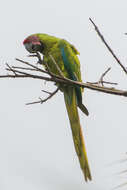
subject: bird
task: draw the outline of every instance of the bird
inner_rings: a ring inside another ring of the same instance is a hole
[[[68,42],[67,40],[46,34],[42,33],[38,33],[30,35],[28,37],[24,39],[23,44],[28,52],[31,53],[36,53],[38,52],[43,55],[43,61],[45,69],[47,69],[54,74],[60,76],[76,81],[82,82],[81,75],[80,62],[78,56],[79,53],[75,46]],[[70,86],[70,85],[61,84],[57,83],[58,86],[63,93],[66,107],[70,123],[72,134],[75,149],[79,160],[80,166],[83,172],[86,183],[89,179],[90,182],[92,179],[91,173],[88,161],[83,135],[79,117],[78,108],[85,114],[86,114],[88,117],[89,113],[86,107],[82,102],[82,98],[83,88],[75,85]]]

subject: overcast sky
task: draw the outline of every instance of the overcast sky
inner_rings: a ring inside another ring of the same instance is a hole
[[[105,94],[86,89],[83,97],[83,101],[87,107],[90,113],[89,117],[84,116],[80,111],[80,117],[87,149],[88,157],[92,175],[93,181],[86,184],[74,149],[71,132],[62,93],[59,93],[48,102],[42,105],[38,105],[26,106],[25,103],[36,100],[41,96],[45,96],[40,89],[53,90],[53,85],[39,81],[27,79],[1,79],[0,82],[0,175],[0,190],[38,190],[42,189],[49,190],[85,190],[107,190],[127,181],[127,174],[118,175],[119,172],[127,169],[127,162],[121,163],[117,161],[127,158],[126,154],[127,150],[127,98]],[[72,0],[38,0],[34,1],[26,0],[18,1],[14,0],[10,1],[5,0],[1,0],[0,5],[0,43],[1,48],[0,74],[4,73],[5,63],[14,64],[18,64],[15,60],[16,57],[33,62],[31,58],[27,58],[28,54],[22,44],[22,41],[29,35],[35,33],[46,33],[66,39],[75,45],[80,52],[80,57],[83,81],[97,81],[102,73],[110,66],[112,69],[105,79],[120,83],[116,88],[123,89],[127,89],[127,77],[105,47],[97,35],[92,25],[89,21],[90,16],[99,27],[107,40],[125,66],[127,65],[127,38],[124,34],[127,30],[127,2],[118,0],[80,0],[76,1]]]

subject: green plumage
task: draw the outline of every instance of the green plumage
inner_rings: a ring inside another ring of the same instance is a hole
[[[80,64],[79,60],[77,56],[79,53],[75,47],[64,39],[57,38],[53,36],[50,36],[46,34],[36,34],[36,35],[42,42],[44,46],[44,52],[43,50],[44,59],[44,63],[45,61],[48,65],[50,69],[50,71],[58,75],[59,75],[59,71],[58,70],[54,65],[50,56],[48,55],[52,55],[58,65],[64,76],[72,80],[78,81],[82,82],[81,77]],[[89,114],[87,109],[82,103],[82,93],[83,89],[79,87],[75,87],[77,102],[78,107],[87,115]]]
[[[79,81],[81,82],[80,62],[77,56],[78,52],[74,46],[68,42],[66,40],[47,35],[48,34],[34,34],[34,36],[37,36],[39,40],[43,45],[43,49],[42,51],[44,63],[46,63],[46,68],[48,67],[49,70],[53,73],[57,75],[62,75],[72,80]],[[65,103],[69,118],[72,131],[72,134],[76,152],[78,156],[81,168],[84,174],[85,180],[92,180],[89,167],[86,153],[85,146],[81,129],[77,106],[87,115],[89,114],[87,109],[82,103],[82,95],[83,89],[78,86],[67,86],[59,84],[61,90],[64,94]],[[54,59],[57,65],[57,68],[53,60]]]

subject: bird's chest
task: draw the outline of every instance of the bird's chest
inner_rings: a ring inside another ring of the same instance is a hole
[[[66,70],[65,71],[64,63],[62,59],[62,58],[61,54],[60,54],[56,52],[54,53],[55,52],[50,52],[49,51],[48,56],[44,56],[44,61],[47,65],[48,69],[53,73],[60,76],[62,72],[62,76],[63,75],[66,77],[68,77],[68,74]]]

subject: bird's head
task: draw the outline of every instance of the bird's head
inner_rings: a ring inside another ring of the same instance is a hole
[[[38,36],[34,35],[32,35],[28,37],[23,41],[23,44],[28,52],[32,53],[41,52],[42,52],[44,48],[43,43],[39,40]]]

